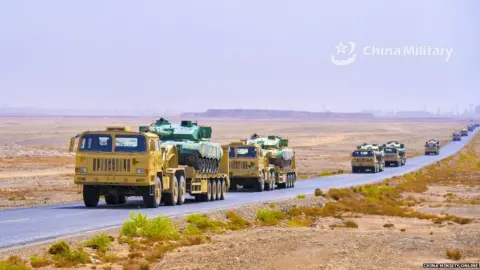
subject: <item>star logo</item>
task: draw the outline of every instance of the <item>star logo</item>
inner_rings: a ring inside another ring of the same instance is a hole
[[[339,66],[343,66],[348,65],[352,63],[356,60],[358,53],[354,53],[355,47],[355,43],[353,42],[345,42],[345,44],[342,40],[338,45],[333,45],[336,49],[336,55],[345,55],[345,57],[340,57],[346,59],[342,60],[336,59],[336,56],[332,53],[331,58],[333,64]],[[349,48],[348,54],[347,52],[346,48]]]

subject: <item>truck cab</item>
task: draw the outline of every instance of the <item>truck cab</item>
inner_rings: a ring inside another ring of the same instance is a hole
[[[128,196],[141,195],[147,205],[158,205],[161,191],[158,174],[163,168],[162,157],[164,153],[160,147],[158,135],[147,133],[132,132],[129,127],[108,127],[103,131],[87,131],[71,138],[69,150],[73,153],[76,139],[78,138],[78,144],[76,148],[76,159],[74,180],[75,184],[83,185],[83,194],[84,202],[87,207],[93,207],[98,204],[100,195],[104,195],[106,204],[125,204]]]
[[[455,132],[457,131],[453,132],[452,136],[452,140],[455,141],[461,141],[462,137],[463,136],[459,133],[461,132]]]

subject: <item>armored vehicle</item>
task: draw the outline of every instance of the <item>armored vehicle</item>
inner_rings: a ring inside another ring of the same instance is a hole
[[[352,173],[356,173],[368,171],[375,173],[384,171],[385,164],[384,157],[383,147],[377,144],[369,144],[365,143],[357,146],[357,150],[352,151],[352,158],[351,162],[352,168]]]
[[[463,136],[459,133],[461,132],[454,131],[452,135],[453,139],[453,141],[461,141],[462,137]]]
[[[76,161],[74,179],[75,184],[83,185],[83,199],[86,207],[94,207],[98,205],[100,196],[104,195],[106,204],[126,204],[128,196],[142,196],[146,206],[150,208],[157,208],[162,202],[168,205],[177,205],[183,204],[187,193],[194,196],[196,200],[202,201],[225,200],[229,186],[229,164],[228,155],[223,155],[220,162],[219,172],[214,174],[204,174],[197,171],[192,167],[179,165],[179,152],[176,145],[166,145],[162,147],[159,138],[156,134],[144,132],[132,132],[130,127],[108,127],[103,131],[86,131],[70,139],[69,151],[73,152],[77,137],[79,142],[76,148]],[[228,152],[228,145],[222,145],[223,150]]]
[[[179,164],[192,167],[197,171],[204,173],[217,173],[220,165],[220,161],[223,155],[223,151],[221,145],[217,143],[210,142],[211,135],[212,131],[211,127],[200,126],[195,122],[188,120],[182,120],[180,125],[175,125],[163,118],[161,118],[149,126],[139,126],[139,132],[150,132],[159,136],[161,141],[160,147],[165,147],[171,145],[175,145],[179,153]]]
[[[425,155],[431,155],[429,154],[439,155],[440,149],[440,142],[434,139],[429,139],[431,140],[426,141],[425,146]]]
[[[468,130],[466,129],[462,129],[460,132],[461,136],[468,136]]]
[[[401,143],[397,141],[390,141],[385,144],[383,144],[383,150],[385,154],[385,162],[386,166],[396,166],[396,167],[405,165],[406,163],[406,152],[404,144]]]
[[[296,180],[296,173],[295,154],[293,149],[288,148],[288,140],[277,136],[260,137],[259,135],[255,134],[248,139],[230,143],[230,169],[231,189],[236,189],[238,185],[248,188],[254,188],[258,191],[268,190],[272,190],[276,187],[283,188],[290,188],[294,187]]]

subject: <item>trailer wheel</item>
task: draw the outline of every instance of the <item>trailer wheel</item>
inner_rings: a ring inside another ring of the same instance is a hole
[[[95,207],[99,204],[100,193],[97,187],[87,185],[83,185],[83,197],[84,203],[86,207]]]
[[[181,175],[179,180],[179,184],[178,197],[177,204],[180,205],[184,204],[185,200],[186,192],[186,185],[185,180],[183,175]]]
[[[227,184],[225,180],[226,179],[222,179],[220,180],[221,184],[221,188],[222,187],[220,200],[225,200],[225,199],[227,195],[228,190],[227,188]]]
[[[222,196],[223,189],[221,180],[220,179],[216,179],[218,180],[215,180],[217,188],[216,189],[217,192],[216,193],[217,197],[216,195],[216,200],[220,200]]]
[[[295,186],[296,180],[296,173],[292,173],[292,188],[296,187]]]
[[[210,191],[211,189],[209,201],[214,201],[216,198],[217,191],[217,187],[216,183],[214,179],[211,179],[210,182]]]
[[[143,195],[143,199],[146,206],[146,207],[151,208],[156,208],[160,205],[162,197],[162,189],[160,179],[157,175],[155,184],[153,187],[153,194],[150,194],[150,190],[146,190],[148,191]],[[148,189],[152,188],[148,187]]]
[[[171,188],[171,192],[165,194],[165,201],[166,205],[173,206],[177,204],[179,196],[179,182],[176,176],[173,176]]]

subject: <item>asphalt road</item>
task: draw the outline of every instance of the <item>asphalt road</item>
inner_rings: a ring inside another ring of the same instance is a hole
[[[134,201],[122,206],[106,206],[102,204],[93,209],[87,209],[83,204],[73,204],[17,209],[0,211],[0,248],[4,248],[51,239],[56,237],[83,232],[118,226],[124,222],[132,211],[141,211],[151,217],[161,214],[173,217],[198,212],[202,212],[261,202],[277,200],[294,197],[299,194],[312,194],[317,187],[322,189],[346,187],[370,183],[411,172],[454,154],[463,148],[480,129],[474,131],[467,137],[463,137],[462,141],[449,143],[442,148],[439,156],[418,156],[407,160],[407,165],[400,167],[386,168],[384,172],[373,174],[349,174],[309,179],[296,182],[295,188],[266,191],[261,193],[253,192],[230,192],[226,200],[210,202],[188,202],[180,206],[161,206],[155,209],[142,208],[141,201]]]

